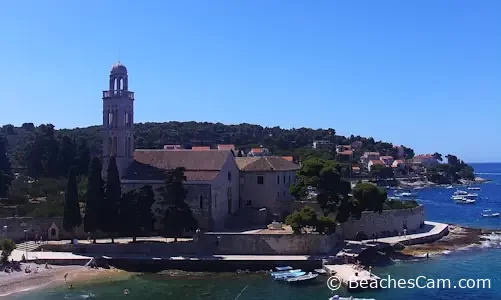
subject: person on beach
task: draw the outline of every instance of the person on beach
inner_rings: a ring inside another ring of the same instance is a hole
[[[68,288],[70,289],[74,289],[73,285],[71,283]]]
[[[66,283],[67,281],[68,274],[67,272],[64,276],[64,279]]]

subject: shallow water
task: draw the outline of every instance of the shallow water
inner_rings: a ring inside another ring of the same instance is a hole
[[[168,299],[182,300],[186,299],[225,300],[259,300],[263,299],[286,300],[300,300],[327,299],[332,295],[326,284],[326,277],[319,277],[316,284],[305,286],[296,286],[273,282],[268,276],[261,274],[216,274],[186,278],[148,274],[135,276],[127,280],[96,284],[80,284],[70,291],[63,287],[49,290],[42,290],[30,293],[20,294],[11,298],[20,300],[91,299],[149,299],[153,300]],[[419,289],[392,288],[353,294],[354,297],[394,300],[412,300],[416,299],[439,300],[501,299],[501,237],[497,236],[479,247],[454,252],[427,260],[416,262],[398,262],[391,266],[372,269],[375,273],[384,279],[389,275],[394,279],[412,279],[423,275],[428,279],[451,279],[451,288]],[[449,199],[455,189],[432,188],[419,191],[419,202],[426,204],[426,219],[434,221],[445,222],[478,227],[485,227],[501,229],[501,219],[487,219],[479,217],[483,209],[501,212],[501,164],[482,164],[473,166],[482,177],[493,179],[491,183],[481,185],[480,198],[475,205],[458,205]],[[459,279],[490,279],[490,288],[459,289]],[[122,293],[126,287],[131,293],[126,296]],[[347,291],[341,290],[339,294],[348,295]],[[420,285],[425,282],[422,276]]]

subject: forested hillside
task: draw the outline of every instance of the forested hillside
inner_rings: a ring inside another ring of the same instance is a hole
[[[393,155],[392,143],[376,141],[371,137],[367,138],[356,136],[345,137],[337,135],[334,129],[313,129],[309,128],[285,129],[278,127],[265,127],[250,124],[226,125],[219,123],[197,122],[171,122],[158,123],[141,123],[135,124],[135,143],[137,149],[162,148],[164,144],[180,144],[188,148],[193,145],[200,146],[210,146],[214,147],[218,144],[234,144],[240,149],[263,146],[269,148],[272,153],[278,155],[288,155],[303,156],[311,154],[312,141],[321,139],[328,140],[335,144],[349,144],[354,141],[363,141],[362,151],[378,151],[385,155]],[[91,156],[100,156],[102,149],[102,140],[100,132],[100,126],[93,126],[82,128],[55,130],[53,140],[50,132],[44,132],[49,128],[54,128],[49,124],[35,127],[33,123],[26,123],[19,127],[15,127],[11,125],[4,125],[0,130],[0,135],[6,136],[8,154],[14,167],[26,166],[28,164],[27,157],[27,151],[36,140],[37,135],[45,135],[47,141],[58,140],[59,144],[47,145],[43,148],[55,155],[59,150],[63,136],[67,136],[78,148],[78,145],[88,147]],[[405,147],[408,158],[414,155],[412,149]],[[334,154],[324,151],[320,154],[327,156]],[[46,157],[51,155],[47,152]]]

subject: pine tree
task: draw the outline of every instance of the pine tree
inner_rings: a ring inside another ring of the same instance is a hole
[[[142,227],[144,233],[147,233],[153,230],[153,226],[154,218],[152,211],[152,206],[155,201],[155,195],[151,185],[146,185],[141,187],[139,191],[138,199],[139,213],[139,217],[140,227]]]
[[[78,170],[79,174],[86,174],[88,171],[89,165],[91,161],[90,152],[90,150],[85,139],[81,138],[79,141],[76,151],[76,155]]]
[[[135,242],[138,234],[140,230],[140,225],[138,199],[138,195],[136,190],[130,190],[122,195],[119,207],[119,218],[121,226],[119,227],[121,233],[127,235],[133,235],[133,242]]]
[[[93,157],[90,164],[88,174],[87,200],[86,204],[84,220],[84,226],[85,232],[89,233],[93,236],[94,242],[96,242],[94,234],[99,229],[99,219],[102,205],[104,197],[104,182],[101,175],[102,169],[102,165],[100,159],[96,157]]]
[[[163,222],[164,228],[163,232],[165,237],[173,237],[177,242],[177,238],[182,236],[184,231],[196,230],[198,223],[194,217],[188,205],[185,201],[187,193],[184,187],[183,182],[187,179],[184,175],[185,168],[179,167],[177,168],[166,172],[165,184],[163,188],[163,203],[166,207]]]
[[[73,232],[76,227],[80,226],[82,222],[81,217],[79,204],[78,199],[78,192],[76,176],[76,168],[72,167],[69,172],[68,177],[65,195],[64,211],[63,220],[63,228],[69,232]]]
[[[13,179],[11,165],[8,157],[7,156],[6,143],[4,139],[0,136],[0,198],[3,198],[7,196],[8,189]]]
[[[114,243],[114,238],[116,234],[118,227],[119,220],[118,215],[118,205],[121,199],[121,185],[115,157],[111,156],[108,163],[106,186],[105,197],[101,211],[100,222],[100,228],[101,230],[110,234],[112,239],[112,243]]]
[[[59,175],[63,176],[67,174],[69,169],[75,164],[75,151],[74,144],[72,140],[69,136],[63,136],[60,142],[58,158],[59,168]],[[78,173],[79,170],[74,170]],[[76,174],[79,175],[81,174]]]

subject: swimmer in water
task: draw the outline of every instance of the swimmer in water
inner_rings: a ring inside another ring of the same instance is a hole
[[[128,295],[129,294],[129,290],[128,289],[124,289],[124,295]]]
[[[68,288],[71,289],[73,289],[74,288],[72,284],[70,284]]]

